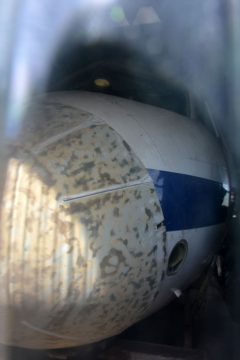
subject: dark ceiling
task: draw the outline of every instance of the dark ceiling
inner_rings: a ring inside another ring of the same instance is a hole
[[[86,46],[75,44],[68,47],[64,46],[65,51],[62,51],[57,58],[57,65],[51,75],[49,80],[48,91],[71,90],[82,90],[105,93],[135,100],[149,104],[158,106],[186,115],[188,110],[188,98],[186,90],[174,83],[169,81],[159,74],[155,73],[151,63],[147,57],[138,52],[128,48],[122,44],[116,43],[106,43],[103,41],[98,41],[97,43]],[[108,80],[109,86],[105,88],[97,86],[94,81],[99,78]]]
[[[114,95],[129,98],[175,111],[181,114],[189,115],[189,93],[193,94],[201,101],[205,96],[215,112],[222,111],[219,107],[219,100],[222,96],[222,74],[220,70],[223,62],[222,51],[222,38],[216,35],[220,27],[220,14],[221,6],[214,0],[208,2],[198,2],[198,7],[193,1],[183,0],[178,3],[172,0],[167,0],[106,1],[94,0],[92,7],[88,6],[71,19],[71,23],[65,30],[61,43],[56,52],[48,84],[48,91],[63,90],[81,90],[105,92]],[[107,79],[111,85],[106,89],[100,89],[94,84],[94,80],[99,77]],[[214,105],[218,100],[218,106]]]

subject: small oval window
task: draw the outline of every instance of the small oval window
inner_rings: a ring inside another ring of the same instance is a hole
[[[186,240],[181,240],[174,246],[170,254],[168,261],[167,273],[168,275],[172,275],[176,273],[181,267],[186,259],[188,248]]]

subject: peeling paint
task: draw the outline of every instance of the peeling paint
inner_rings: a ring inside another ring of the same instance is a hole
[[[90,114],[75,108],[57,103],[46,101],[31,108],[32,119],[26,119],[25,132],[18,138],[18,143],[10,144],[7,175],[1,212],[0,275],[1,295],[0,299],[1,321],[7,324],[7,331],[0,334],[0,341],[4,344],[34,348],[55,348],[77,346],[97,341],[117,333],[144,317],[145,311],[151,307],[161,282],[164,270],[165,246],[166,237],[163,222],[163,216],[153,184],[140,160],[136,157],[129,146],[116,132],[101,120],[97,120]]]

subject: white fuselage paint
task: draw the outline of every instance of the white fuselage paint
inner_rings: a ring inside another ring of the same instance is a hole
[[[78,93],[64,93],[64,102],[69,105],[73,105],[92,113],[99,121],[103,120],[116,130],[131,147],[146,168],[167,171],[194,176],[223,183],[229,185],[228,173],[225,160],[217,140],[203,125],[181,115],[159,108],[125,99],[107,95],[84,92]],[[210,260],[216,249],[225,227],[223,224],[206,227],[176,231],[167,232],[167,254],[169,255],[173,247],[179,240],[184,239],[188,241],[188,255],[183,267],[177,274],[166,277],[162,285],[161,294],[155,301],[155,306],[151,309],[150,313],[168,301],[173,288],[184,288],[187,284],[194,280],[201,272]],[[62,93],[54,93],[49,96],[52,101],[57,101],[59,96],[62,100]]]
[[[201,125],[190,119],[162,109],[128,100],[106,95],[83,92],[48,93],[29,105],[22,132],[16,142],[9,145],[11,149],[1,212],[2,219],[0,256],[2,263],[0,274],[0,284],[2,291],[0,302],[0,341],[5,344],[33,348],[57,348],[84,345],[116,335],[134,323],[163,306],[174,296],[178,296],[203,270],[220,244],[225,225],[214,220],[212,226],[205,226],[206,222],[197,222],[203,226],[194,229],[192,224],[171,227],[179,230],[166,232],[167,222],[164,211],[174,208],[172,219],[182,219],[178,214],[186,208],[191,209],[188,202],[181,202],[182,190],[178,175],[185,176],[183,182],[189,188],[185,178],[211,182],[229,187],[225,161],[217,140]],[[162,175],[173,176],[172,188],[178,191],[164,210],[161,195],[154,183],[151,172],[146,170],[155,170]],[[178,271],[168,275],[167,268],[170,252],[181,239],[188,243],[187,257]],[[194,206],[200,202],[198,197],[194,197]],[[202,201],[200,210],[209,203]],[[210,213],[214,212],[214,207],[209,207]],[[223,206],[228,206],[226,198]]]
[[[131,147],[142,162],[146,168],[161,170],[201,177],[206,179],[224,182],[228,183],[228,178],[226,164],[218,143],[215,137],[199,123],[178,114],[163,109],[129,100],[107,95],[84,92],[79,93],[71,92],[64,92],[64,104],[73,105],[89,112],[101,119],[115,129]],[[55,101],[62,98],[63,93],[53,93],[47,98]]]

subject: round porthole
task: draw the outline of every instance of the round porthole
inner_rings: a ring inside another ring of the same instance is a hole
[[[187,243],[185,240],[181,240],[174,246],[170,254],[168,261],[167,274],[170,275],[176,274],[179,270],[183,264],[187,256],[188,248]]]

